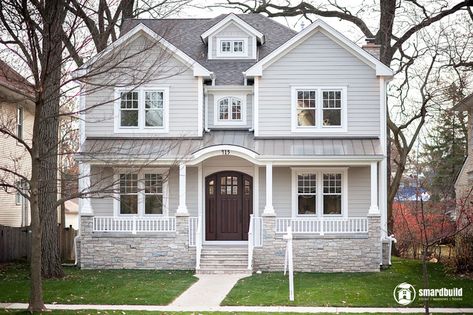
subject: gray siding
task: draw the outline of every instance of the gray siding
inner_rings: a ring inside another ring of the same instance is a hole
[[[368,212],[370,204],[370,167],[350,167],[348,170],[348,216],[366,216]],[[292,185],[292,173],[290,167],[273,167],[273,203],[277,216],[286,217],[292,216]],[[265,171],[263,167],[260,175],[262,179],[262,184],[260,190],[260,205],[261,209],[264,209],[265,203],[265,183]]]
[[[223,59],[226,57],[217,57],[216,53],[218,48],[218,43],[217,38],[246,38],[248,45],[248,57],[244,58],[237,58],[240,59],[257,59],[253,52],[256,42],[256,38],[252,35],[238,27],[234,22],[230,22],[226,26],[216,33],[212,35],[209,39],[212,43],[212,51],[210,52],[211,58],[218,59]]]
[[[215,125],[214,122],[215,109],[219,110],[215,102],[216,99],[219,99],[224,96],[222,94],[216,95],[208,93],[208,97],[206,113],[208,118],[208,127],[211,129],[215,128],[222,129],[246,128],[250,129],[253,125],[253,95],[251,94],[246,95],[246,120],[247,118],[246,124],[242,125]],[[232,92],[228,92],[228,96],[232,96]]]
[[[350,167],[348,170],[348,216],[366,216],[370,205],[370,167]],[[273,203],[277,216],[282,217],[290,217],[292,213],[291,167],[274,167],[273,172]],[[204,177],[215,172],[225,170],[234,170],[252,173],[253,169],[253,165],[247,161],[239,158],[229,156],[212,158],[204,162],[203,167],[203,173]],[[197,167],[187,167],[187,205],[190,216],[197,216],[198,198],[198,194]],[[179,196],[178,170],[177,167],[172,167],[168,175],[169,205],[169,215],[173,216],[178,206]],[[100,216],[113,216],[113,198],[102,195],[101,198],[96,198],[92,199],[92,205],[95,215]],[[101,182],[104,186],[109,185],[113,176],[113,171],[111,167],[104,168],[96,167],[92,167],[92,185]],[[266,191],[265,168],[260,166],[259,171],[259,213],[262,214],[265,206]]]
[[[127,80],[125,75],[121,76],[117,73],[109,74],[115,70],[108,71],[107,76],[93,78],[98,83],[107,82],[105,87],[90,89],[86,96],[86,108],[93,108],[86,112],[86,137],[102,137],[122,135],[129,137],[141,137],[145,136],[156,137],[196,136],[198,132],[197,124],[198,102],[198,91],[197,78],[194,77],[191,69],[155,45],[153,46],[149,41],[139,37],[130,43],[128,53],[131,54],[140,49],[145,49],[145,53],[135,55],[126,62],[131,65],[125,72],[134,72],[141,82],[140,86],[164,86],[169,87],[169,133],[154,133],[150,131],[136,131],[136,133],[120,133],[114,134],[114,113],[114,86],[119,84],[126,87],[129,83],[122,83]],[[118,78],[113,82],[109,82],[115,74]],[[160,57],[162,62],[156,62]]]
[[[317,32],[305,41],[265,69],[260,80],[259,99],[259,130],[260,136],[288,136],[297,134],[291,132],[291,86],[323,86],[332,87],[347,86],[347,118],[348,124],[347,133],[324,133],[320,131],[308,134],[304,133],[297,133],[298,136],[311,136],[316,135],[327,136],[379,136],[380,128],[380,106],[379,83],[374,70],[321,32]]]

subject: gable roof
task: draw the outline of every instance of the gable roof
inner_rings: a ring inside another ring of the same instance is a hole
[[[453,110],[458,111],[466,111],[473,107],[473,94],[470,94],[464,98],[457,104],[453,107]]]
[[[201,76],[210,77],[211,72],[178,48],[164,38],[142,23],[139,23],[118,39],[101,52],[90,59],[80,67],[77,71],[79,75],[88,69],[91,65],[104,56],[110,53],[118,47],[123,45],[136,37],[139,33],[146,35],[150,38],[155,40],[166,48],[167,51],[170,52],[185,64],[193,68],[194,74],[196,76]]]
[[[207,42],[207,38],[225,26],[232,21],[236,23],[239,27],[254,35],[260,43],[264,43],[264,34],[259,31],[249,24],[233,13],[231,13],[207,30],[201,35],[202,41]]]
[[[254,64],[258,60],[243,60],[234,59],[230,60],[216,59],[207,59],[208,50],[206,45],[202,40],[201,35],[226,18],[229,14],[223,14],[214,18],[198,19],[128,19],[123,23],[120,36],[124,36],[139,24],[143,24],[164,38],[191,58],[207,69],[215,74],[216,80],[216,85],[239,85],[243,84],[244,80],[243,72]],[[297,33],[293,30],[271,19],[260,14],[233,14],[255,29],[264,34],[264,43],[259,46],[259,59],[263,58],[290,39]]]
[[[264,68],[294,48],[317,31],[321,30],[333,40],[357,57],[370,66],[375,69],[378,76],[382,76],[393,77],[393,71],[379,60],[357,45],[342,34],[323,21],[319,19],[310,25],[259,61],[245,72],[245,76],[261,76]]]
[[[0,60],[0,86],[4,87],[16,93],[20,94],[29,98],[34,98],[34,88],[32,84],[7,64],[4,61]]]

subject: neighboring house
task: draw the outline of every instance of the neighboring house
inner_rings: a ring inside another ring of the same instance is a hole
[[[473,94],[471,94],[454,107],[453,109],[457,111],[463,111],[468,113],[468,148],[467,157],[462,168],[459,173],[455,183],[455,189],[457,198],[463,202],[473,201],[473,134]]]
[[[298,33],[266,17],[256,14],[229,14],[210,19],[128,20],[123,24],[121,38],[77,71],[78,76],[94,72],[99,74],[86,80],[81,94],[81,107],[86,110],[82,120],[79,191],[95,191],[103,186],[104,193],[94,193],[91,199],[80,199],[80,267],[87,268],[195,269],[199,272],[236,272],[258,270],[283,270],[285,243],[283,236],[290,224],[294,233],[294,265],[296,270],[329,272],[340,271],[379,271],[381,262],[381,246],[387,230],[386,217],[386,84],[393,76],[393,72],[375,57],[378,47],[370,44],[363,49],[319,19]],[[141,86],[127,82],[152,68],[154,62],[163,56],[163,51],[169,54],[157,72]],[[108,65],[118,56],[127,56],[126,60],[103,74],[96,68]],[[116,86],[106,86],[116,78]]]
[[[10,170],[29,178],[31,167],[31,158],[24,146],[19,143],[19,138],[31,145],[34,117],[33,88],[29,82],[0,59],[0,128],[7,130],[15,136],[15,137],[0,133],[0,167]],[[30,214],[27,200],[19,193],[15,189],[11,188],[0,188],[0,225],[19,227],[29,225],[30,219]],[[20,187],[25,183],[20,177],[12,175],[12,173],[0,170],[0,182],[9,185]]]
[[[78,205],[78,199],[73,199],[65,202],[65,227],[71,227],[76,230],[78,229],[79,214]]]

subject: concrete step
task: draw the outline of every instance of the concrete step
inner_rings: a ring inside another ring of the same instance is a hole
[[[247,258],[243,259],[239,259],[229,258],[228,259],[216,258],[208,259],[210,258],[201,257],[201,262],[205,262],[224,263],[234,263],[245,264],[248,260]]]
[[[253,271],[246,269],[248,268],[234,268],[216,269],[212,269],[202,268],[196,270],[196,274],[240,274],[251,275]]]
[[[225,262],[221,263],[217,262],[209,262],[201,261],[200,265],[201,265],[202,268],[207,267],[210,269],[210,268],[219,269],[224,268],[222,269],[229,268],[246,268],[247,266],[247,262],[243,263],[237,262]]]

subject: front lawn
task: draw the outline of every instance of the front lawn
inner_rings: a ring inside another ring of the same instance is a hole
[[[43,281],[45,303],[82,304],[142,304],[167,305],[197,280],[192,271],[165,271],[143,270],[82,270],[75,268],[65,268],[66,277],[62,279],[49,279]],[[0,302],[27,302],[29,293],[29,279],[28,266],[23,264],[0,265]]]
[[[221,305],[246,305],[250,306],[265,305],[329,306],[350,306],[395,307],[399,306],[393,298],[393,290],[400,283],[407,282],[413,285],[416,289],[421,288],[422,278],[422,266],[420,261],[401,259],[393,259],[393,264],[390,269],[375,273],[295,273],[294,279],[295,295],[295,301],[291,303],[288,299],[288,277],[280,273],[270,273],[256,274],[248,278],[241,279],[223,301]],[[432,307],[471,307],[473,303],[473,281],[466,279],[446,274],[441,264],[429,264],[430,278],[430,288],[454,287],[463,288],[463,300],[439,300],[430,302]],[[422,306],[422,301],[417,297],[410,307]]]

